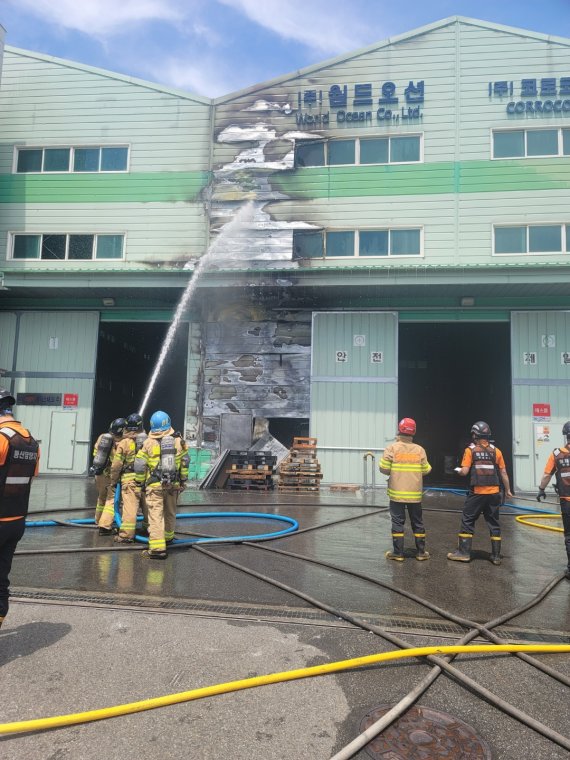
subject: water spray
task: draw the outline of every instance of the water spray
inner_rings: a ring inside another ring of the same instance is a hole
[[[138,412],[142,417],[170,349],[183,316],[195,292],[201,273],[206,270],[213,259],[221,253],[223,244],[230,235],[252,220],[255,208],[252,201],[247,201],[229,223],[225,225],[219,234],[198,262],[177,306],[172,322],[169,327],[140,408]]]

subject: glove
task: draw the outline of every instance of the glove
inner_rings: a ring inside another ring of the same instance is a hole
[[[457,467],[453,469],[456,474],[460,474],[461,472],[462,467],[461,469],[461,467]]]
[[[536,499],[539,503],[542,500],[546,499],[546,494],[544,489],[540,488],[539,487],[538,493],[536,497]]]

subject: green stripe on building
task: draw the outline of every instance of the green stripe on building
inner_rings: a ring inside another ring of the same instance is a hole
[[[83,174],[72,173],[63,175],[47,174],[22,174],[0,175],[0,203],[100,203],[123,202],[158,202],[195,201],[200,193],[209,183],[211,175],[208,171],[191,171],[189,172],[149,172],[114,174],[101,173]]]

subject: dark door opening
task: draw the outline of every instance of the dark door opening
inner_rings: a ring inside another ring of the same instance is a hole
[[[287,448],[291,448],[294,437],[309,437],[309,418],[269,418],[269,432],[283,445]]]
[[[432,484],[443,483],[465,486],[465,479],[457,477],[452,471],[465,446],[470,442],[470,428],[475,421],[484,420],[490,425],[496,444],[503,453],[512,483],[512,425],[511,402],[510,335],[508,323],[431,323],[427,324],[399,324],[399,419],[407,415],[417,421],[417,435],[415,440],[425,448],[433,470],[427,481]]]
[[[101,323],[99,332],[92,436],[94,441],[101,432],[105,432],[113,419],[138,412],[169,325],[165,323],[142,322],[128,323]],[[183,323],[176,336],[143,415],[145,427],[148,431],[149,418],[154,411],[161,410],[169,413],[175,430],[184,431],[188,340],[188,331]]]

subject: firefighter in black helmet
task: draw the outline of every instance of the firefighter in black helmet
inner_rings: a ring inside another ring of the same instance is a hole
[[[500,484],[504,487],[506,497],[512,497],[509,481],[502,452],[490,442],[491,430],[486,422],[478,421],[471,428],[472,442],[465,450],[460,467],[456,468],[457,474],[464,476],[470,475],[470,489],[464,503],[461,526],[458,538],[458,548],[453,552],[448,553],[447,558],[454,561],[469,562],[471,558],[471,545],[476,521],[482,513],[489,528],[491,537],[491,551],[490,560],[495,565],[501,565],[501,533],[499,521],[499,510],[501,503]]]
[[[0,628],[8,611],[9,589],[9,575],[16,547],[24,532],[32,478],[38,473],[39,463],[39,446],[29,432],[12,416],[12,407],[15,403],[15,398],[7,390],[0,388]]]
[[[556,448],[550,455],[545,467],[544,473],[539,486],[539,490],[536,498],[539,502],[546,497],[545,489],[554,474],[555,475],[562,516],[565,546],[567,555],[567,561],[566,578],[570,579],[570,420],[563,425],[562,432],[565,439],[565,445],[560,448]]]
[[[119,532],[114,541],[118,543],[134,543],[137,514],[141,499],[141,486],[135,482],[134,464],[136,454],[142,447],[147,436],[143,428],[143,421],[141,416],[135,413],[128,416],[125,421],[124,436],[115,446],[110,471],[110,484],[114,494],[114,490],[120,481],[121,487],[121,523],[119,527]]]
[[[95,452],[99,451],[97,447],[101,440],[110,436],[112,439],[108,448],[106,462],[103,470],[96,474],[96,481],[98,480],[97,475],[102,476],[96,511],[96,524],[99,525],[99,535],[110,535],[113,533],[115,485],[111,484],[111,480],[110,476],[112,463],[116,447],[123,437],[126,426],[126,418],[117,418],[111,422],[108,434],[103,434],[98,440],[95,447]],[[97,460],[97,454],[95,454],[94,465]],[[104,494],[104,500],[101,507],[102,498]]]

